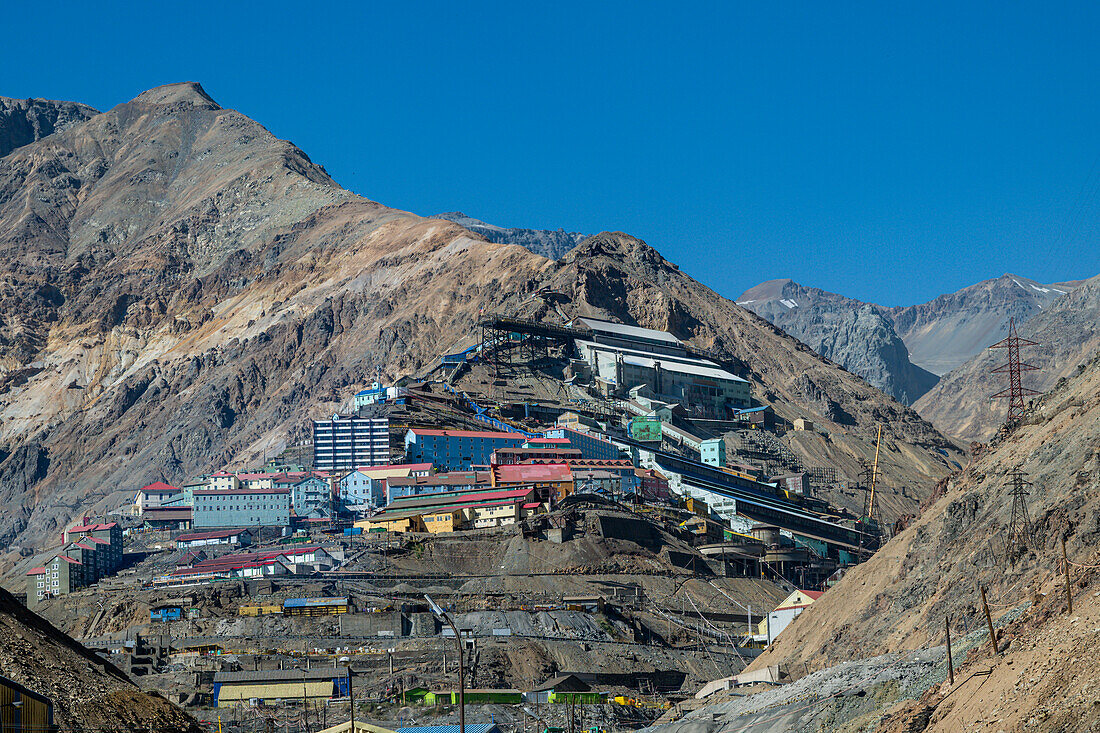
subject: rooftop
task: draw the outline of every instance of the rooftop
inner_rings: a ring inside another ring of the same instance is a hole
[[[157,481],[143,487],[139,490],[143,493],[162,492],[178,492],[182,490],[179,488],[160,481]]]
[[[662,342],[674,345],[680,345],[681,341],[668,332],[611,322],[588,317],[582,317],[577,320],[590,328],[593,332],[606,334],[627,339],[637,339]]]
[[[494,467],[494,472],[497,482],[518,483],[552,481],[571,481],[573,477],[569,466],[563,463],[554,463],[528,464],[521,464],[501,465]]]
[[[281,488],[269,488],[245,489],[228,489],[218,490],[214,489],[202,490],[197,490],[193,492],[195,496],[230,495],[271,494],[283,494],[285,495],[290,493],[289,489]]]
[[[518,440],[522,442],[527,440],[526,436],[519,433],[513,433],[494,431],[441,430],[437,429],[410,428],[408,432],[420,436],[456,437],[461,438],[504,439]]]
[[[240,535],[244,533],[250,533],[249,529],[226,529],[224,530],[217,530],[202,532],[197,532],[180,535],[175,538],[176,542],[185,541],[183,542],[196,540],[225,538]]]

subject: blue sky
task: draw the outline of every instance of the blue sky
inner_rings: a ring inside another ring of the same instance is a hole
[[[15,4],[4,11],[8,31],[0,48],[0,95],[80,100],[104,110],[158,84],[195,79],[222,105],[240,110],[297,144],[348,188],[389,205],[426,215],[456,209],[496,224],[582,231],[623,230],[641,238],[719,293],[733,297],[762,280],[783,277],[887,305],[916,303],[1005,271],[1051,282],[1100,274],[1100,44],[1095,43],[1100,7],[1094,3],[723,3],[263,3],[119,4],[105,3]]]

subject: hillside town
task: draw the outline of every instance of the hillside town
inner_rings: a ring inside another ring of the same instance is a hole
[[[423,601],[430,589],[450,608],[475,657],[499,655],[502,637],[538,645],[539,669],[524,677],[506,663],[489,673],[471,661],[480,687],[467,691],[466,704],[519,705],[534,701],[619,705],[618,719],[645,722],[718,677],[729,682],[851,567],[873,554],[884,534],[869,501],[860,514],[822,498],[841,483],[833,470],[804,466],[782,443],[784,432],[815,430],[805,416],[789,422],[754,400],[747,382],[720,361],[662,332],[588,318],[558,325],[489,316],[477,344],[441,358],[430,373],[389,386],[374,382],[348,397],[345,412],[312,419],[312,440],[252,467],[222,467],[174,484],[162,479],[134,489],[129,501],[103,516],[74,518],[56,545],[25,559],[26,603],[134,675],[157,679],[198,710],[288,705],[287,681],[305,679],[303,716],[347,699],[352,670],[376,668],[380,645],[388,645],[386,685],[364,681],[361,696],[449,710],[453,668],[428,671],[451,627]],[[630,672],[612,660],[630,648],[643,649],[649,671]],[[598,665],[562,651],[562,647],[612,645]],[[109,600],[121,588],[145,609],[141,618]],[[490,601],[468,586],[506,581]],[[724,660],[709,672],[697,665],[716,658]],[[719,597],[699,606],[702,588]]]

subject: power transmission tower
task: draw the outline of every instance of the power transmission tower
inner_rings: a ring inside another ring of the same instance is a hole
[[[1008,551],[1011,556],[1021,553],[1025,550],[1028,544],[1031,523],[1027,508],[1026,499],[1029,495],[1028,488],[1033,484],[1026,480],[1027,473],[1018,467],[1008,473],[1012,486],[1010,493],[1012,500],[1012,506],[1008,537]]]
[[[1007,373],[1009,377],[1009,388],[993,395],[993,398],[1009,397],[1009,407],[1005,425],[1014,425],[1022,419],[1025,411],[1024,396],[1040,394],[1036,391],[1022,387],[1021,372],[1039,370],[1034,366],[1021,362],[1019,351],[1021,346],[1035,346],[1039,343],[1022,338],[1017,335],[1014,318],[1011,318],[1009,328],[1009,335],[1004,339],[994,344],[988,348],[1003,348],[1008,350],[1008,362],[992,370],[992,373]]]

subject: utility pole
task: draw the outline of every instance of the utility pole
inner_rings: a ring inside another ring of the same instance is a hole
[[[980,586],[980,594],[990,636],[990,642],[992,650],[995,655],[1000,653],[998,649],[994,628],[986,597],[985,588]]]
[[[433,614],[442,622],[447,624],[454,634],[458,649],[459,689],[459,733],[465,733],[465,712],[464,707],[465,701],[464,697],[465,679],[463,644],[461,636],[458,629],[450,615],[445,612],[435,601],[425,594],[425,598]]]
[[[1066,550],[1066,546],[1065,535],[1061,539],[1061,546],[1063,558],[1065,574],[1065,586],[1067,601],[1067,613],[1073,614],[1071,587],[1071,571]]]
[[[954,685],[954,676],[952,656],[952,650],[949,618],[945,617],[946,650],[947,654],[947,662],[950,685]]]
[[[355,725],[355,709],[353,683],[353,671],[350,662],[347,671],[348,691],[349,697],[351,729],[354,731]]]
[[[1009,323],[1009,336],[988,348],[1005,348],[1009,354],[1007,363],[991,370],[994,373],[1009,375],[1009,388],[991,396],[995,398],[1009,397],[1009,405],[1005,425],[1015,425],[1023,418],[1025,410],[1024,397],[1040,393],[1022,386],[1021,375],[1022,371],[1035,371],[1039,368],[1029,364],[1021,362],[1019,351],[1021,346],[1035,346],[1040,344],[1036,342],[1021,338],[1017,334],[1014,317]]]

